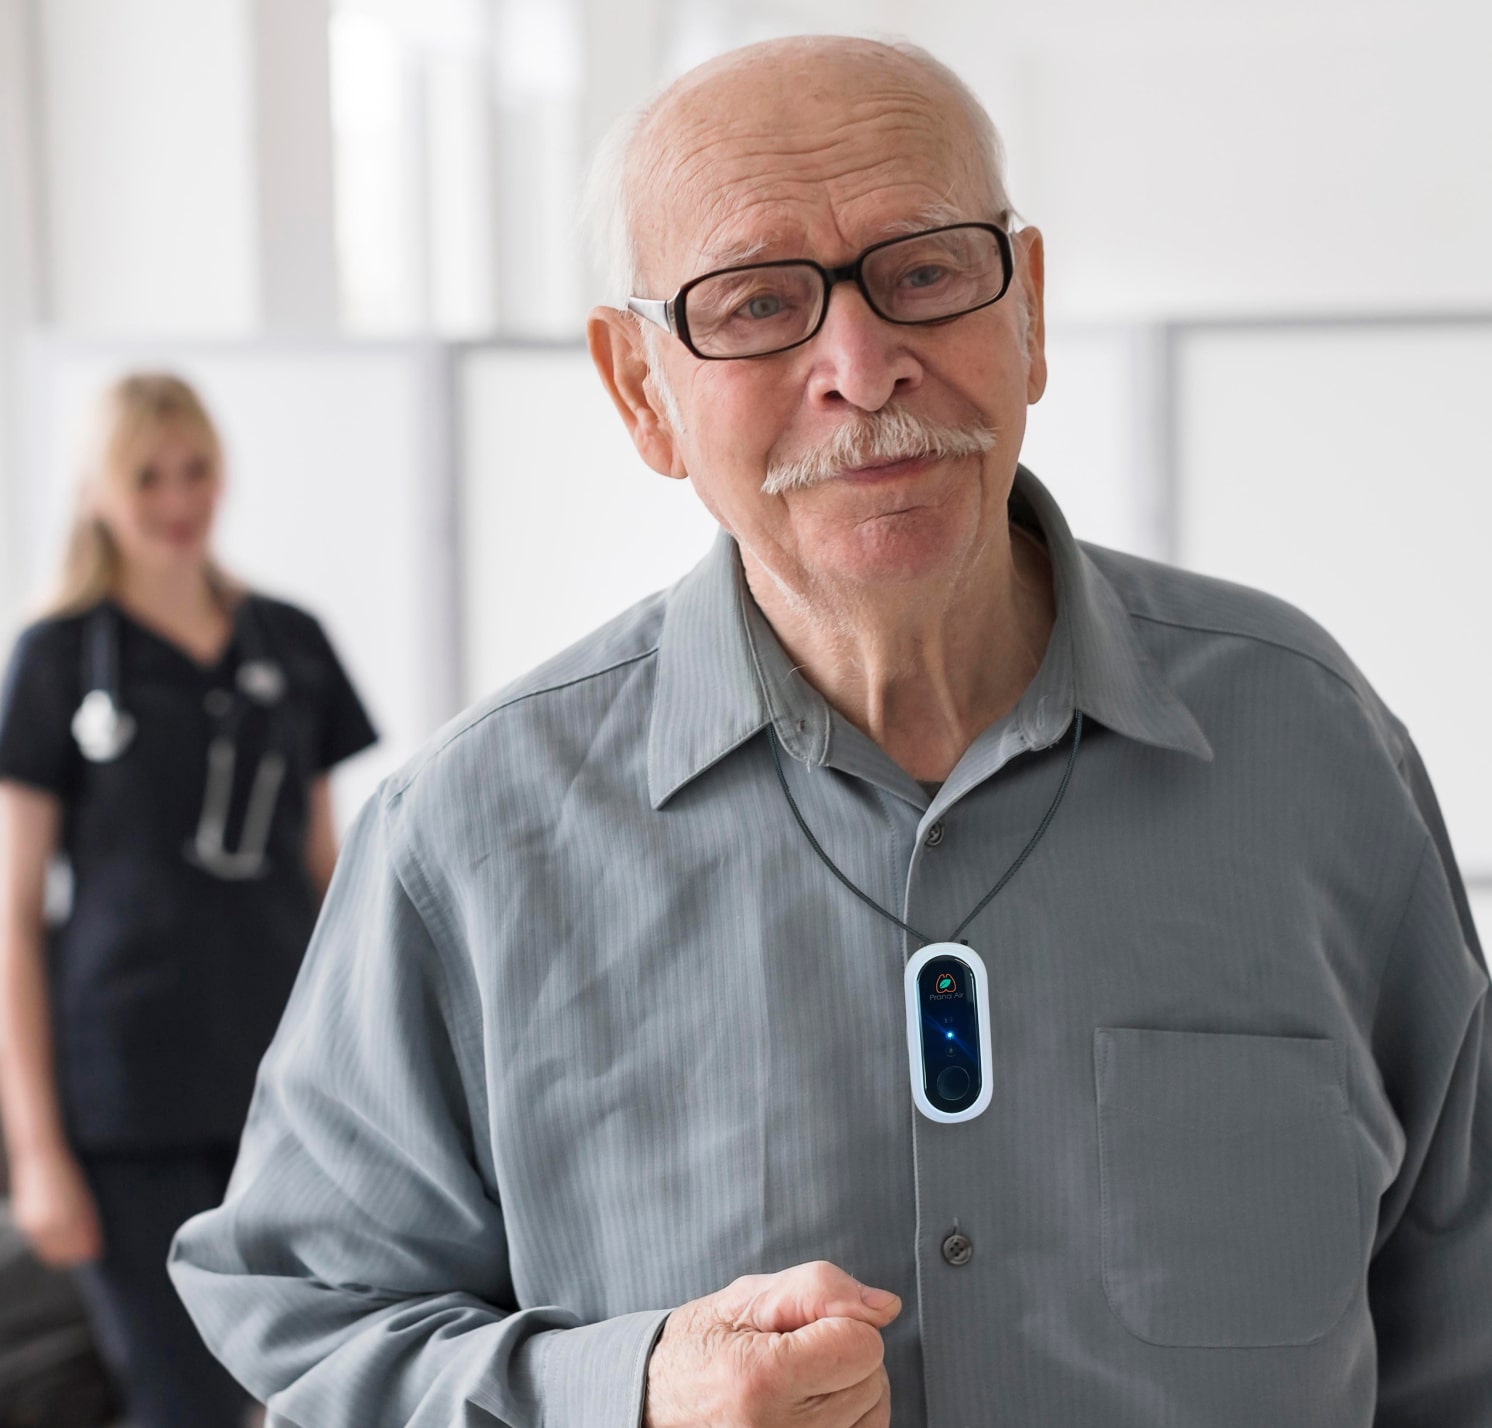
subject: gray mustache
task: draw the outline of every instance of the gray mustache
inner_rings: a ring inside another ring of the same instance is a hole
[[[861,413],[844,420],[827,439],[790,459],[770,459],[762,489],[768,496],[804,489],[834,477],[845,470],[871,464],[927,457],[942,459],[984,454],[995,446],[996,434],[981,422],[956,426],[920,416],[903,407],[887,407],[873,413]]]

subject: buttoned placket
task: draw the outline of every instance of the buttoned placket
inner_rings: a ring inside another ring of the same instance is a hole
[[[945,938],[981,900],[1038,828],[1061,778],[1063,757],[1053,749],[1069,733],[1078,699],[1080,669],[1100,720],[1119,730],[1211,756],[1189,712],[1163,687],[1136,678],[1137,661],[1114,596],[1083,563],[1048,499],[1037,487],[1031,495],[1058,536],[1052,550],[1058,614],[1041,666],[1013,711],[979,735],[932,797],[872,741],[834,711],[794,668],[749,596],[740,605],[760,691],[760,708],[789,757],[811,768],[829,768],[874,787],[893,831],[893,863],[907,869],[901,904],[881,904],[937,941]],[[933,1427],[986,1421],[988,1407],[956,1346],[968,1342],[968,1325],[990,1315],[1015,1319],[1020,1310],[1010,1302],[1010,1225],[1023,1214],[1022,1185],[1011,1139],[1021,1108],[999,1098],[974,1122],[937,1125],[914,1110],[906,1087],[915,1206],[915,1263],[926,1422]],[[1038,945],[1045,920],[1041,905],[1022,905],[1030,875],[1023,869],[961,936],[979,950],[990,973],[990,1001],[1010,1026],[1021,1021],[1022,1007],[1002,1003],[1002,967],[1018,956],[1027,997],[1040,987],[1041,963],[1011,940]],[[923,943],[903,932],[896,937],[904,963]],[[997,1031],[992,1076],[1000,1082],[1000,1045]],[[1098,621],[1111,621],[1098,638]]]
[[[828,767],[873,785],[896,833],[895,860],[907,869],[901,907],[885,906],[935,939],[947,938],[1007,868],[980,834],[957,840],[950,835],[963,801],[975,798],[982,806],[998,796],[1002,773],[1015,761],[1058,743],[1071,724],[1074,702],[1070,631],[1059,613],[1038,671],[1012,712],[979,735],[932,797],[867,736],[836,713],[792,666],[759,610],[753,604],[742,611],[765,705],[785,752],[809,766]],[[915,1252],[928,1424],[964,1422],[976,1407],[961,1398],[968,1377],[937,1363],[938,1322],[980,1311],[994,1257],[975,1262],[975,1235],[995,1232],[987,1197],[968,1171],[963,1138],[990,1133],[980,1122],[936,1126],[913,1109],[908,1085],[908,1115],[916,1194]],[[905,932],[901,936],[903,964],[924,944]],[[1020,846],[1038,827],[1044,807],[1027,819]],[[979,919],[959,937],[978,948]],[[999,956],[992,951],[985,964],[998,970]],[[997,977],[990,996],[999,996]]]
[[[1067,664],[1059,658],[1045,661],[1043,670],[1015,711],[980,736],[923,811],[912,837],[902,915],[907,922],[939,938],[948,937],[1009,864],[992,855],[982,829],[990,804],[999,802],[1004,775],[1011,765],[1032,752],[1032,734],[1039,718],[1053,734],[1058,726],[1050,711],[1060,696],[1041,691],[1066,679]],[[958,1401],[964,1376],[937,1367],[937,1334],[928,1330],[942,1319],[979,1312],[988,1266],[975,1262],[976,1238],[995,1232],[981,1185],[966,1172],[965,1143],[990,1131],[981,1121],[951,1125],[935,1124],[914,1111],[910,1114],[917,1200],[917,1259],[928,1423],[961,1422],[971,1406]],[[958,937],[979,951],[991,973],[990,997],[999,997],[1000,948],[980,945],[981,917]],[[919,950],[916,938],[904,939],[907,957]],[[949,830],[962,824],[969,835],[955,838]]]

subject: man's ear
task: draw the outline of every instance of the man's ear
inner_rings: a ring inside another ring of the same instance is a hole
[[[1020,284],[1025,302],[1026,314],[1027,402],[1034,405],[1043,394],[1047,379],[1047,368],[1044,347],[1044,245],[1039,229],[1028,227],[1013,235],[1016,271],[1014,281]]]
[[[688,476],[675,437],[658,405],[648,367],[642,336],[632,315],[611,307],[599,306],[591,311],[587,324],[587,341],[591,358],[640,456],[655,471],[678,480]]]

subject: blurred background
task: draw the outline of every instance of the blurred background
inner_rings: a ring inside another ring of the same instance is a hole
[[[1492,752],[1470,727],[1492,698],[1489,664],[1492,334],[1492,7],[1463,0],[1041,0],[752,0],[0,0],[0,637],[7,643],[56,563],[86,410],[101,384],[124,367],[169,365],[197,383],[224,428],[232,482],[219,542],[232,569],[321,614],[386,737],[338,772],[341,819],[444,718],[692,565],[712,530],[688,489],[653,477],[634,456],[580,346],[585,310],[602,295],[575,226],[575,200],[589,148],[615,116],[703,57],[767,35],[824,30],[910,37],[953,65],[979,93],[1006,137],[1014,202],[1047,235],[1051,381],[1033,416],[1025,459],[1057,491],[1079,536],[1273,589],[1325,622],[1407,722],[1424,750],[1484,927],[1492,923]]]

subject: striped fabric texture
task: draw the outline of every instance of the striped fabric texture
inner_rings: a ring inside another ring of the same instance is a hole
[[[797,675],[748,593],[729,538],[690,575],[447,727],[365,807],[350,836],[286,1017],[264,1063],[227,1202],[178,1233],[171,1272],[209,1345],[281,1423],[309,1428],[476,1427],[635,1428],[650,1350],[670,1308],[748,1274],[826,1258],[905,1301],[885,1340],[896,1428],[1261,1428],[1483,1428],[1492,1421],[1492,1070],[1481,1034],[1486,975],[1433,796],[1409,737],[1330,638],[1298,612],[1263,595],[1075,542],[1049,494],[1022,470],[1011,513],[1044,539],[1056,573],[1057,621],[1042,668],[1015,711],[981,735],[933,797]],[[901,974],[917,943],[846,891],[811,852],[776,782],[766,730],[776,729],[792,794],[827,853],[860,888],[914,926],[945,937],[1019,853],[1047,809],[1070,752],[1075,708],[1086,724],[1068,795],[1034,854],[965,934],[989,968],[993,1099],[975,1121],[938,1125],[915,1111],[910,1088]]]

